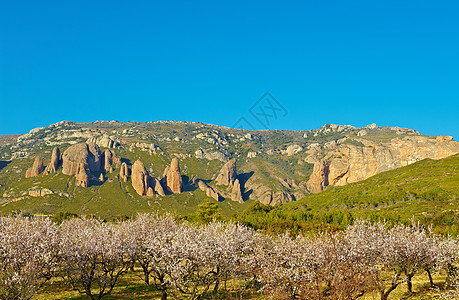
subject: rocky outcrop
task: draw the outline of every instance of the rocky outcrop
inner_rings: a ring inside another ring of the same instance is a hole
[[[129,148],[129,151],[132,152],[134,151],[134,148],[136,148],[142,151],[148,152],[151,155],[155,155],[159,153],[162,153],[161,149],[157,146],[151,143],[138,142],[136,143],[132,143]]]
[[[298,153],[303,150],[303,147],[302,147],[298,145],[294,144],[295,145],[289,145],[286,150],[284,150],[280,153],[290,156]]]
[[[101,171],[101,155],[99,147],[95,144],[80,143],[71,146],[63,152],[62,161],[63,168],[62,173],[68,175],[77,175],[81,173],[81,169],[87,169],[87,173],[97,173]]]
[[[156,193],[162,196],[166,195],[165,194],[164,190],[159,180],[154,177],[149,175],[143,163],[138,159],[132,166],[131,178],[133,187],[139,195],[143,196],[147,196],[151,197]],[[122,172],[126,175],[125,171]],[[121,168],[123,169],[123,165]]]
[[[238,202],[243,203],[241,185],[239,179],[237,179],[236,163],[236,159],[232,158],[234,159],[229,160],[226,164],[224,164],[216,178],[217,185],[223,185],[228,186],[227,190],[222,192],[226,196],[227,196],[233,200]]]
[[[47,175],[56,172],[57,169],[61,161],[61,157],[60,150],[58,147],[55,147],[52,152],[51,159],[50,163],[47,165],[43,175]]]
[[[127,182],[129,175],[129,169],[126,163],[124,161],[121,165],[119,176],[119,178],[123,180],[125,182]]]
[[[329,124],[315,130],[301,131],[269,131],[248,133],[244,131],[199,123],[165,122],[129,123],[111,122],[77,123],[64,122],[47,127],[35,129],[18,139],[17,143],[2,147],[0,161],[39,155],[43,157],[47,165],[43,173],[41,166],[32,167],[32,159],[26,175],[49,174],[62,167],[63,173],[78,177],[77,185],[88,186],[92,181],[111,185],[113,176],[107,174],[120,167],[116,172],[120,181],[129,182],[131,165],[122,164],[115,154],[124,153],[128,158],[154,156],[147,162],[160,161],[169,154],[178,158],[176,171],[169,166],[160,182],[145,171],[141,193],[147,195],[182,192],[184,184],[178,161],[191,160],[186,173],[204,176],[207,187],[197,181],[193,184],[203,190],[208,197],[241,200],[242,196],[270,204],[275,204],[301,198],[310,192],[319,192],[331,185],[337,186],[365,179],[380,172],[404,166],[425,158],[439,159],[459,152],[457,145],[449,136],[424,136],[411,129],[392,127],[379,127],[374,124],[362,128]],[[49,163],[49,157],[44,157],[42,153],[55,146],[59,147],[61,151],[56,148]],[[21,164],[13,164],[2,171],[0,176],[8,176],[7,172],[12,171]],[[73,145],[60,155],[66,149],[60,145]],[[237,171],[235,160],[228,162],[232,157],[237,158]],[[104,148],[102,155],[99,146]],[[88,143],[78,144],[81,140]],[[121,188],[126,189],[125,183]]]
[[[55,193],[52,190],[45,188],[44,189],[32,190],[28,192],[29,196],[36,197],[44,196],[47,195]]]
[[[100,147],[109,148],[115,148],[119,146],[120,145],[119,138],[115,136],[110,136],[106,134],[103,134],[103,135],[95,137],[92,137],[87,140],[87,143],[92,143],[96,144]]]
[[[285,191],[279,191],[275,192],[271,191],[272,192],[267,193],[261,198],[259,198],[259,201],[264,204],[269,205],[273,205],[295,201],[295,197],[291,194]]]
[[[234,182],[232,189],[231,195],[231,199],[240,203],[242,203],[244,202],[242,197],[241,186],[238,178]]]
[[[121,164],[121,160],[116,154],[114,151],[107,149],[103,154],[104,160],[103,158],[104,164],[104,171],[107,173],[112,173],[114,169],[115,168],[119,168]]]
[[[208,185],[203,181],[202,180],[198,180],[197,184],[198,184],[199,189],[206,193],[206,196],[210,197],[216,200],[216,201],[220,201],[221,197],[222,198],[219,193],[214,190],[213,188]]]
[[[154,191],[152,187],[148,187],[146,194],[146,196],[150,197],[154,196]]]
[[[435,138],[423,136],[407,136],[402,138],[396,138],[386,143],[376,143],[361,139],[363,146],[359,146],[350,144],[330,144],[325,154],[321,160],[316,158],[321,156],[318,147],[312,147],[307,151],[309,155],[309,162],[314,164],[314,168],[307,185],[308,190],[313,193],[319,192],[325,189],[328,185],[339,186],[358,181],[363,180],[381,172],[390,170],[408,165],[426,158],[439,159],[447,157],[459,152],[459,143],[454,141],[450,136],[439,136]]]
[[[91,175],[89,170],[87,166],[83,163],[79,163],[77,167],[76,181],[76,185],[79,186],[83,187],[85,188],[89,186],[89,183]]]
[[[99,147],[95,144],[80,143],[71,146],[66,150],[64,152],[62,158],[62,173],[68,175],[76,175],[76,186],[88,187],[91,180],[98,180],[97,176],[101,170],[101,155]]]
[[[165,196],[165,193],[163,188],[159,180],[155,177],[151,177],[150,182],[151,185],[154,191],[155,192],[161,196]]]
[[[222,150],[199,149],[195,151],[195,157],[199,159],[216,160],[218,160],[224,163],[228,162],[230,156],[230,152],[226,149]]]
[[[143,196],[147,195],[147,193],[149,186],[149,176],[147,171],[145,168],[144,164],[139,160],[137,160],[132,166],[132,171],[131,175],[132,185],[135,190],[139,195]]]
[[[163,175],[166,186],[168,190],[172,193],[181,193],[183,188],[183,186],[180,168],[178,159],[177,158],[173,158],[171,162],[171,165],[166,167],[166,168]]]
[[[237,174],[236,169],[236,159],[233,158],[225,164],[224,164],[219,173],[216,179],[216,181],[218,185],[222,185],[233,186],[233,184],[236,179]]]
[[[26,170],[26,174],[25,176],[26,178],[35,177],[42,173],[44,170],[43,159],[39,156],[38,155],[35,159],[32,167]]]

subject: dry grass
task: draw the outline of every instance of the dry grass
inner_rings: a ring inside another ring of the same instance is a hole
[[[107,300],[114,299],[160,299],[161,293],[152,285],[146,286],[141,279],[133,273],[127,273],[121,278],[111,294],[102,298]],[[420,300],[429,299],[439,299],[440,292],[429,287],[427,274],[421,273],[413,278],[413,294],[407,293],[407,288],[405,283],[398,286],[390,295],[389,299],[395,300],[402,299]],[[32,299],[41,300],[63,300],[70,299],[75,300],[89,298],[85,295],[80,294],[76,291],[71,291],[69,287],[60,279],[56,279],[52,282],[47,283],[43,289]],[[205,299],[229,299],[260,300],[271,299],[266,295],[261,294],[248,289],[243,289],[238,283],[229,282],[227,292],[222,291],[216,294],[210,294]],[[446,277],[444,273],[434,275],[434,281],[440,289]],[[369,293],[360,299],[368,300],[380,299],[379,294],[375,293]],[[177,297],[171,294],[168,299],[187,299],[181,295]]]

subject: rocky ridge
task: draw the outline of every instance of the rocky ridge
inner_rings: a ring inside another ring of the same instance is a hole
[[[321,151],[320,146],[312,146],[305,152],[309,153],[307,162],[314,164],[314,169],[307,184],[308,190],[313,193],[320,192],[330,185],[335,186],[340,186],[365,179],[381,172],[390,170],[408,165],[426,158],[439,159],[447,157],[459,152],[459,143],[452,140],[452,137],[446,136],[439,136],[435,138],[420,136],[408,136],[401,138],[397,138],[385,143],[375,143],[361,140],[362,146],[340,143],[334,143],[326,146],[328,151],[324,157],[318,159],[317,153]]]
[[[309,193],[319,192],[330,186],[338,186],[365,179],[378,173],[407,165],[426,158],[439,159],[459,152],[459,144],[448,136],[424,136],[412,129],[393,127],[379,127],[374,124],[363,127],[328,124],[317,129],[305,131],[285,131],[279,130],[249,131],[199,123],[167,121],[140,123],[136,122],[122,123],[117,121],[84,123],[63,121],[46,127],[33,129],[27,134],[18,137],[17,142],[0,148],[0,160],[13,162],[3,168],[2,172],[13,171],[16,162],[27,160],[32,167],[25,172],[28,177],[55,173],[62,168],[62,173],[75,177],[77,185],[88,187],[92,182],[99,184],[105,175],[120,169],[115,173],[121,182],[133,181],[130,161],[141,159],[149,169],[145,168],[146,173],[159,175],[166,168],[162,179],[149,175],[148,187],[140,192],[146,195],[158,195],[170,193],[183,193],[187,184],[187,191],[197,188],[204,191],[208,197],[222,200],[228,198],[239,202],[252,199],[268,204],[284,203],[298,199]],[[42,149],[52,149],[51,160],[45,169],[43,160],[37,157],[48,157]],[[1,192],[7,193],[7,185],[2,183]],[[188,181],[188,176],[195,176],[198,180]],[[65,150],[61,156],[59,148]],[[239,174],[236,172],[237,161]]]

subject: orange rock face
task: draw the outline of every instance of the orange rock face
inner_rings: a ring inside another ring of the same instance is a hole
[[[66,150],[64,151],[62,159],[63,161],[63,168],[62,173],[68,175],[77,175],[79,170],[79,164],[83,164],[87,168],[89,172],[96,173],[100,172],[101,168],[100,169],[101,164],[100,159],[101,159],[101,155],[99,147],[95,144],[80,143],[71,146]]]
[[[216,179],[217,184],[220,185],[224,185],[233,186],[233,184],[236,179],[237,174],[236,169],[236,159],[233,158],[225,164],[224,164],[219,173]]]
[[[181,193],[183,189],[183,186],[179,162],[177,158],[173,158],[170,166],[166,167],[164,174],[166,185],[168,190],[173,193]]]
[[[238,178],[234,182],[232,189],[231,198],[234,201],[238,201],[236,202],[242,203],[244,202],[242,197],[241,186]]]
[[[154,192],[155,192],[161,196],[165,196],[165,193],[163,187],[162,187],[160,182],[157,178],[153,177],[151,177],[150,182],[153,188],[154,188]]]
[[[27,169],[25,178],[34,177],[35,177],[42,173],[44,170],[43,159],[39,156],[35,158],[33,165],[31,168]]]
[[[117,168],[120,167],[121,163],[121,161],[114,151],[107,149],[104,153],[103,155],[104,159],[104,171],[108,173],[114,172],[113,171],[113,167]]]
[[[144,165],[140,160],[137,160],[133,165],[131,175],[132,185],[135,190],[139,195],[143,196],[147,195],[148,190],[149,186],[149,177]]]
[[[121,165],[120,171],[119,175],[120,173],[120,179],[121,179],[125,182],[127,182],[129,174],[129,169],[126,163],[124,161]]]
[[[55,147],[52,152],[52,154],[50,164],[48,164],[44,172],[44,175],[47,175],[56,172],[57,169],[61,161],[60,153],[60,149],[57,147]]]
[[[423,136],[405,136],[407,137],[394,139],[387,143],[367,143],[362,147],[349,144],[343,144],[332,146],[322,159],[314,160],[314,156],[318,156],[313,149],[308,150],[314,167],[312,175],[307,183],[307,187],[310,192],[315,193],[322,191],[329,185],[336,186],[341,186],[350,183],[366,179],[381,172],[390,170],[408,165],[426,158],[435,159],[441,159],[455,154],[459,152],[459,143],[446,136],[441,136],[434,138]]]
[[[89,186],[90,174],[89,170],[87,168],[84,163],[79,163],[77,169],[78,167],[78,170],[76,176],[76,185],[79,186],[83,187],[85,188]]]

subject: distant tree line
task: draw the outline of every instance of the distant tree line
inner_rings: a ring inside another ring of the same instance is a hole
[[[244,211],[229,218],[233,220],[257,230],[261,230],[266,233],[275,234],[286,232],[293,234],[308,234],[326,231],[340,231],[353,224],[355,219],[366,219],[374,222],[383,221],[392,225],[398,224],[409,225],[412,223],[412,216],[402,216],[395,211],[379,211],[373,210],[363,211],[359,211],[343,208],[336,208],[325,210],[312,210],[306,206],[293,209],[287,205],[265,205],[259,202],[255,202]],[[416,216],[416,220],[425,226],[432,226],[432,230],[437,234],[459,236],[459,213],[452,211],[446,211],[444,212],[438,212],[433,216],[428,217],[421,215]],[[193,220],[200,221],[195,216]]]

